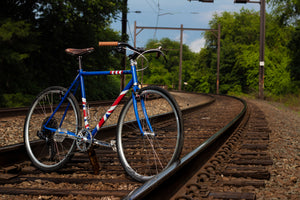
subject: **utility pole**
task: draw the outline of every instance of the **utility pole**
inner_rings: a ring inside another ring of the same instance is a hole
[[[127,0],[123,0],[122,5],[122,31],[121,40],[122,42],[126,42],[127,40]],[[121,65],[123,70],[127,69],[126,68],[126,51],[124,48],[122,51]],[[125,85],[125,78],[124,74],[121,75],[121,79],[120,90],[122,91],[124,89]]]
[[[217,55],[218,53],[217,62],[217,95],[219,92],[219,75],[220,55],[220,41],[221,27],[222,26],[218,25],[218,29],[214,29],[194,28],[183,28],[183,26],[182,24],[180,28],[172,27],[153,27],[137,26],[135,21],[134,26],[134,46],[136,46],[136,38],[139,33],[145,29],[154,29],[159,30],[157,29],[166,30],[180,30],[180,54],[179,69],[179,73],[178,78],[179,76],[178,90],[181,91],[182,83],[182,56],[183,36],[183,31],[209,31],[213,33],[213,35],[217,37],[218,39],[218,46]],[[212,0],[207,0],[207,2],[210,2]],[[140,29],[138,32],[136,31],[139,29]],[[217,32],[217,34],[214,33]]]
[[[260,99],[264,99],[264,64],[265,44],[265,0],[261,0],[260,3],[260,49],[259,68],[259,97]]]
[[[260,46],[259,65],[259,99],[264,99],[264,69],[265,61],[264,63],[265,45],[265,14],[266,10],[265,6],[266,2],[265,0],[256,1],[250,0],[235,0],[234,3],[259,3],[260,5]]]
[[[220,46],[221,34],[221,26],[222,25],[218,24],[218,28],[217,43],[218,43],[217,46],[218,44],[217,51],[217,75],[216,90],[216,94],[219,94],[219,78],[220,74],[219,76],[220,72],[219,73],[220,69],[220,50],[221,44]]]
[[[182,87],[182,61],[183,45],[183,26],[181,23],[180,32],[180,54],[179,69],[179,77],[178,90],[181,91]]]

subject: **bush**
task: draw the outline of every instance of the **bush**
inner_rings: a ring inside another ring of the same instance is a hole
[[[1,105],[3,107],[13,108],[14,107],[20,107],[29,106],[33,100],[34,98],[34,96],[30,95],[25,95],[21,93],[16,93],[14,94],[3,94],[3,101]]]

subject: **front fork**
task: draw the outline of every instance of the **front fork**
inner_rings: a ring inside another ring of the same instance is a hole
[[[133,105],[136,118],[140,131],[140,132],[143,136],[146,135],[154,135],[153,131],[149,118],[145,105],[145,100],[146,100],[144,95],[139,94],[138,80],[137,79],[136,62],[131,60],[131,67],[133,78],[133,91],[132,93]],[[138,99],[141,101],[139,101],[142,111],[142,112],[146,121],[148,128],[149,131],[145,131],[147,130],[143,128],[139,114],[140,111],[138,109]]]
[[[138,95],[133,92],[132,94],[134,110],[138,125],[139,126],[140,132],[143,136],[146,135],[153,135],[154,137],[154,134],[149,118],[146,107],[145,106],[145,98],[142,96]],[[138,105],[137,99],[139,98],[140,100],[140,104],[144,118],[146,121],[148,128],[149,131],[146,131],[145,127],[143,128],[139,114],[140,111],[138,111]]]

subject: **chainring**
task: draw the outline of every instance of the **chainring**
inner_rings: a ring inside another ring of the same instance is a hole
[[[77,147],[81,152],[85,152],[91,147],[92,143],[92,135],[90,131],[86,129],[82,129],[77,135],[77,138],[76,143]]]

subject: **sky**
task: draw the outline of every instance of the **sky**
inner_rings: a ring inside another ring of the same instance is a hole
[[[219,14],[225,11],[232,12],[239,12],[242,7],[248,9],[258,11],[260,10],[260,6],[258,3],[234,4],[234,0],[214,0],[214,3],[206,3],[197,1],[179,0],[128,0],[128,7],[129,11],[127,17],[128,22],[127,25],[127,33],[129,36],[129,44],[133,45],[134,29],[134,21],[136,21],[137,26],[162,27],[173,27],[180,28],[181,24],[182,24],[184,28],[209,28],[209,22],[212,18],[214,14]],[[180,30],[144,30],[137,35],[137,47],[144,47],[149,39],[160,39],[166,37],[170,38],[171,40],[180,41]],[[203,37],[203,31],[183,31],[183,43],[189,46],[190,49],[195,52],[199,52],[202,47],[204,47],[205,41]],[[112,23],[111,27],[115,30],[121,32],[121,14],[116,21]],[[140,13],[136,13],[135,11],[140,11]]]

